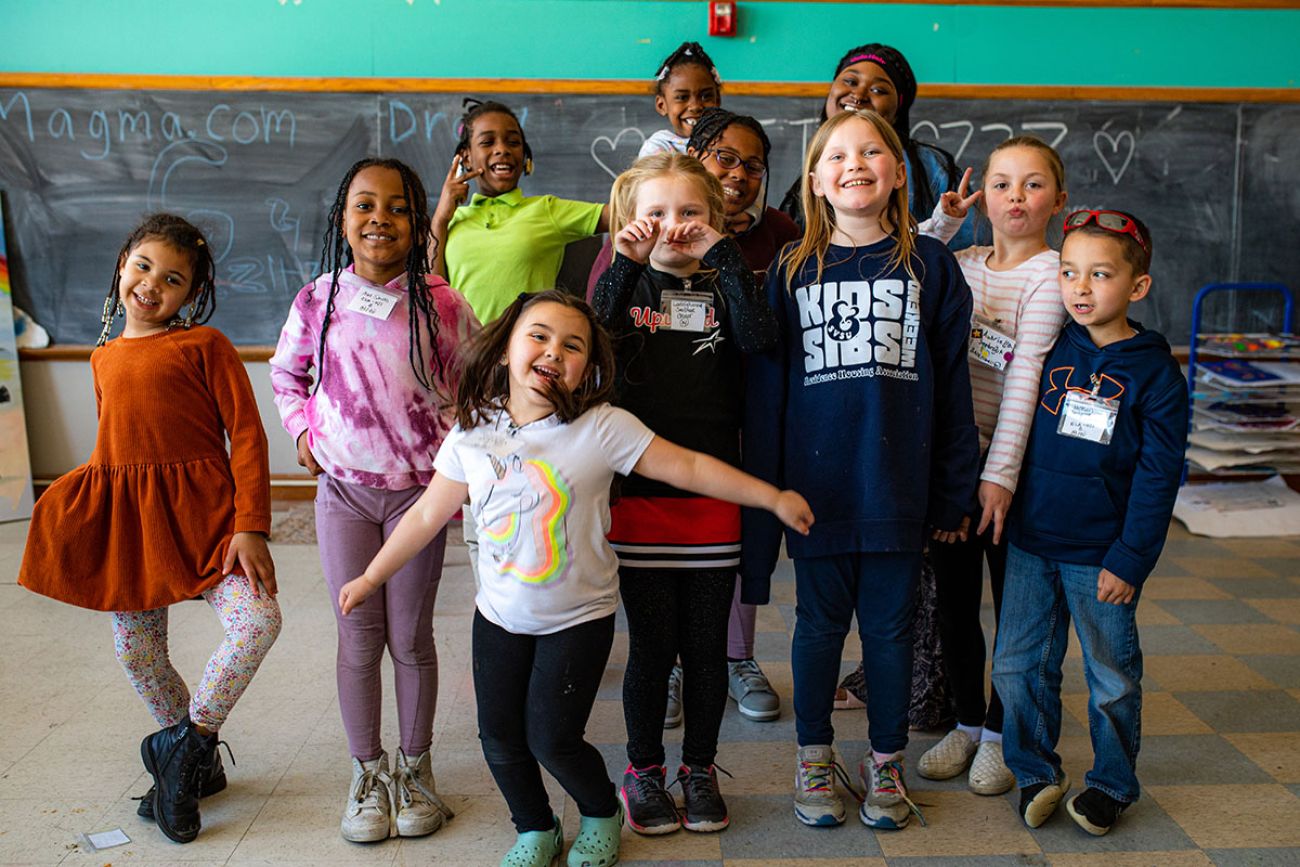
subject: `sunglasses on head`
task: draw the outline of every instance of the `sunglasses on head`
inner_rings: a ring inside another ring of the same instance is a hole
[[[759,160],[752,160],[744,161],[735,153],[715,147],[709,152],[720,166],[729,170],[743,165],[745,173],[752,178],[761,178],[767,173],[767,166]]]
[[[1079,210],[1067,215],[1064,224],[1064,230],[1067,234],[1072,230],[1080,228],[1093,221],[1102,229],[1115,233],[1130,235],[1145,251],[1149,252],[1146,242],[1133,219],[1124,213],[1111,210]]]

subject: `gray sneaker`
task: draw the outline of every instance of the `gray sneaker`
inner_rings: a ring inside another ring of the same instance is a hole
[[[742,715],[749,719],[757,721],[774,721],[780,716],[780,700],[756,661],[751,658],[737,662],[729,662],[728,694],[731,699],[736,701],[738,709]]]
[[[845,821],[845,807],[835,788],[836,766],[833,747],[829,745],[809,745],[798,749],[794,793],[794,810],[796,818],[804,824],[825,827],[839,825]]]
[[[392,795],[393,781],[388,769],[388,758],[386,753],[381,753],[379,758],[364,763],[354,757],[352,761],[353,774],[346,806],[341,825],[341,832],[344,839],[354,842],[373,842],[386,839],[393,835],[393,800]]]
[[[674,665],[668,681],[668,695],[664,721],[664,729],[674,728],[681,725],[683,719],[682,692],[682,681],[683,673],[680,665]]]
[[[899,830],[906,827],[913,812],[925,826],[925,819],[908,795],[903,779],[903,756],[901,752],[894,754],[880,764],[876,764],[869,748],[859,766],[859,778],[867,795],[859,811],[859,818],[867,827],[884,830]]]

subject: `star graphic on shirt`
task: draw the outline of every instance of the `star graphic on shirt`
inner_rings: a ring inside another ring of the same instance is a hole
[[[705,337],[692,341],[698,347],[691,355],[697,355],[707,349],[711,352],[716,354],[718,344],[725,340],[722,334],[721,328],[717,328],[712,333]]]

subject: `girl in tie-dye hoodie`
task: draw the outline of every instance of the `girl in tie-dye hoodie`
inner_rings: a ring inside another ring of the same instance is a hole
[[[417,175],[397,160],[358,161],[342,180],[329,217],[319,277],[297,293],[271,363],[271,377],[284,428],[297,442],[299,462],[317,477],[316,522],[323,572],[331,597],[366,565],[433,476],[433,459],[452,424],[439,410],[455,385],[450,380],[454,352],[478,327],[469,306],[443,279],[428,274],[424,255],[430,227],[425,191]],[[451,814],[435,793],[429,754],[437,689],[437,658],[431,619],[443,562],[445,535],[440,534],[373,598],[346,619],[338,617],[337,679],[341,711],[353,761],[353,779],[341,826],[346,840],[365,841],[433,833]],[[401,740],[391,776],[380,738],[381,681],[379,668],[386,645],[392,658]]]

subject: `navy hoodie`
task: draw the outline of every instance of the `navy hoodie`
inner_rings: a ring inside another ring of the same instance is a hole
[[[816,518],[809,536],[786,532],[787,553],[796,559],[858,552],[921,551],[928,527],[952,530],[974,509],[979,453],[967,358],[972,302],[970,290],[954,257],[939,240],[918,236],[913,265],[919,284],[901,267],[883,271],[895,244],[891,238],[865,248],[829,247],[820,281],[814,259],[805,263],[788,287],[784,267],[768,270],[766,295],[782,329],[782,345],[772,352],[751,356],[746,375],[744,468],[756,476],[805,496]],[[748,509],[743,512],[742,600],[751,603],[765,603],[781,540],[781,525],[767,513]]]
[[[1104,567],[1129,584],[1140,587],[1155,565],[1164,544],[1182,472],[1187,435],[1188,411],[1187,385],[1164,337],[1130,321],[1136,336],[1098,348],[1082,325],[1068,322],[1044,364],[1036,410],[1012,510],[1009,538],[1017,547],[1046,559]],[[1092,392],[1094,377],[1100,384],[1098,396],[1117,400],[1118,411],[1109,445],[1057,433],[1067,391]]]

